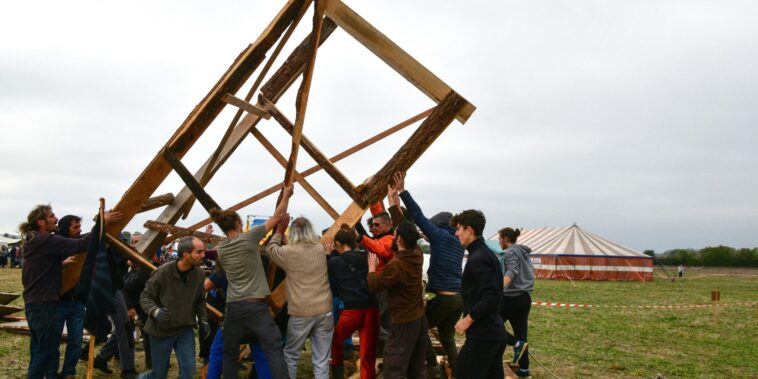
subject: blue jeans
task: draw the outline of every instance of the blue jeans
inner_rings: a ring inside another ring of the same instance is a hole
[[[83,333],[83,327],[85,315],[85,308],[84,304],[78,301],[60,301],[58,309],[59,310],[58,319],[59,319],[58,330],[59,335],[62,335],[64,323],[67,331],[67,341],[61,377],[72,376],[76,376],[76,366],[81,353]],[[59,365],[59,350],[57,347],[54,352],[54,357],[49,371],[47,372],[52,376],[56,376]]]
[[[151,347],[152,370],[138,376],[139,379],[162,379],[166,378],[169,367],[170,356],[172,349],[175,351],[180,373],[179,377],[182,379],[190,379],[194,377],[196,369],[195,352],[194,328],[188,327],[176,335],[167,337],[161,337],[149,336]]]
[[[56,357],[55,355],[60,343],[61,334],[58,329],[59,320],[58,315],[59,311],[58,306],[58,302],[51,302],[49,303],[37,303],[25,304],[25,315],[31,333],[30,344],[30,360],[28,368],[28,379],[35,379],[42,378],[51,370],[52,362]]]
[[[206,376],[206,379],[218,379],[221,377],[223,357],[223,335],[222,328],[219,328],[215,336],[210,349],[208,361],[208,368]],[[255,366],[257,377],[260,379],[271,379],[272,377],[266,358],[265,354],[258,343],[256,343],[251,345],[252,354],[255,362]]]

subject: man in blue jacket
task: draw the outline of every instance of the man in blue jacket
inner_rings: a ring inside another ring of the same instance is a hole
[[[433,296],[426,304],[426,316],[429,328],[437,327],[440,340],[447,355],[450,368],[454,370],[458,354],[454,338],[455,332],[454,328],[463,311],[463,301],[461,296],[462,264],[464,249],[455,234],[455,230],[449,223],[452,214],[448,212],[441,212],[429,219],[424,215],[420,207],[405,188],[405,172],[396,172],[393,178],[395,183],[394,189],[402,200],[412,220],[422,231],[430,244],[427,292],[431,292]],[[436,354],[431,344],[431,340],[427,334],[427,367],[437,366]],[[389,199],[391,207],[397,200],[392,194]]]

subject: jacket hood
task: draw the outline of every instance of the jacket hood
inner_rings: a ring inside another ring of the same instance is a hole
[[[434,225],[438,227],[449,226],[450,219],[452,218],[452,214],[449,212],[439,212],[430,218],[430,220]]]
[[[515,244],[510,247],[507,249],[516,253],[520,253],[521,254],[526,255],[531,253],[531,249],[527,246],[518,244]]]
[[[397,252],[396,257],[398,257],[413,264],[423,264],[423,254],[419,246],[415,250],[402,250]]]

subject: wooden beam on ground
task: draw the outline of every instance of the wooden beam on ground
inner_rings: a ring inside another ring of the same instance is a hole
[[[178,129],[166,145],[181,159],[195,142],[222,110],[225,105],[221,100],[223,94],[237,92],[264,58],[266,53],[290,24],[299,10],[303,0],[290,0],[283,8],[255,44],[248,46],[237,58],[227,71],[201,102],[190,114]],[[162,151],[158,153],[124,195],[114,209],[123,212],[124,217],[119,221],[111,223],[106,230],[112,233],[119,233],[131,220],[144,203],[165,179],[171,171],[171,166],[165,161]]]
[[[134,263],[138,264],[143,267],[146,271],[151,272],[155,271],[157,269],[155,265],[144,257],[130,246],[122,241],[118,238],[113,236],[109,233],[106,233],[106,238],[109,244],[114,247],[124,255],[128,257]],[[223,314],[209,304],[206,304],[206,309],[209,316],[219,321],[223,320]]]
[[[279,99],[302,72],[310,43],[310,38],[305,38],[301,44],[291,53],[282,65],[262,87],[261,92],[274,101]],[[199,180],[207,174],[208,181],[226,161],[248,134],[251,129],[261,120],[257,115],[247,114],[240,123],[236,125],[229,138],[228,143],[224,145],[222,150],[217,159],[212,162],[211,156],[194,176]],[[194,198],[190,189],[186,186],[176,196],[175,201],[164,209],[157,221],[166,223],[175,224],[185,208]],[[147,231],[137,246],[138,250],[150,258],[165,238],[165,234],[152,231]],[[324,42],[336,28],[336,24],[329,19],[325,19],[322,29],[320,42]]]
[[[420,63],[341,1],[337,0],[329,0],[326,4],[326,15],[334,21],[341,28],[347,32],[386,63],[420,90],[439,104],[452,89],[438,77]],[[475,110],[475,106],[467,102],[455,116],[461,123],[465,123]]]
[[[311,196],[333,219],[337,219],[340,215],[334,209],[310,184],[300,173],[295,170],[294,172],[294,177],[297,181]],[[282,166],[286,168],[288,163],[286,159],[262,134],[256,127],[251,132],[254,136],[264,147]]]
[[[425,118],[432,112],[434,107],[410,118],[376,135],[371,137],[340,153],[330,158],[330,161],[335,163],[350,156],[366,147],[371,145]],[[281,189],[283,183],[279,183],[227,209],[236,211],[257,201]],[[187,229],[196,230],[213,222],[209,217],[195,224],[188,227]],[[305,178],[321,170],[321,166],[318,164],[302,172],[301,175]]]
[[[314,0],[313,28],[310,36],[311,40],[310,52],[307,60],[302,82],[297,94],[296,103],[296,117],[292,136],[290,156],[285,168],[284,187],[290,186],[293,182],[300,145],[311,85],[317,54],[321,30],[324,14],[324,0]]]
[[[144,227],[148,229],[158,231],[162,233],[170,234],[174,240],[180,238],[188,236],[194,236],[207,243],[216,244],[226,238],[225,237],[214,235],[209,233],[201,232],[179,227],[169,224],[157,222],[158,221],[149,220],[145,222]]]
[[[333,179],[355,202],[363,202],[362,196],[356,191],[355,187],[349,179],[306,137],[301,135],[300,144],[306,151]],[[268,100],[265,96],[260,95],[259,100],[264,106],[264,107],[281,126],[294,138],[296,130],[295,126],[283,114],[272,101]]]
[[[362,193],[368,204],[378,201],[386,195],[387,187],[392,175],[399,171],[407,171],[447,127],[453,121],[455,117],[468,102],[453,91],[451,91],[397,152],[367,183],[360,185],[358,191]]]
[[[264,110],[244,100],[238,98],[233,95],[227,93],[222,97],[222,101],[230,105],[232,105],[242,110],[256,115],[264,119],[270,119],[270,115]]]
[[[174,199],[174,195],[171,193],[166,193],[166,194],[153,197],[147,200],[142,206],[137,213],[141,213],[164,206],[168,205],[172,203]]]
[[[177,156],[173,152],[170,148],[165,148],[163,154],[165,158],[171,165],[193,194],[206,210],[209,211],[214,208],[221,209],[219,205],[215,202],[185,166],[181,162]]]

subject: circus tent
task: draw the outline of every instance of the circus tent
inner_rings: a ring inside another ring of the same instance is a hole
[[[522,230],[517,243],[530,247],[532,251],[531,258],[535,271],[535,275],[541,278],[583,280],[624,280],[653,281],[653,259],[637,251],[600,237],[585,230],[575,224],[569,227],[526,229]],[[497,234],[490,239],[498,240]]]

